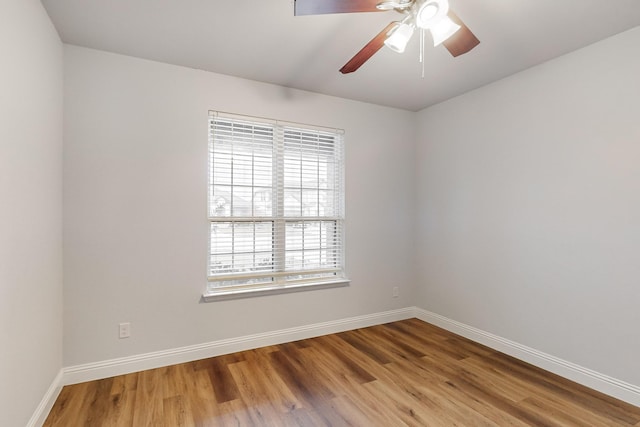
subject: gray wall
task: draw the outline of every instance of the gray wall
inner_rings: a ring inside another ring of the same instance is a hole
[[[62,367],[62,123],[63,106],[62,83],[62,45],[40,2],[36,0],[3,0],[0,5],[0,163],[0,423],[4,426],[22,426],[26,424]]]
[[[413,301],[412,230],[415,192],[412,165],[415,143],[415,117],[412,113],[185,68],[71,46],[65,46],[64,244],[65,300],[64,365],[69,366],[362,315],[411,306]],[[346,131],[346,163],[347,267],[352,282],[349,287],[210,303],[198,303],[206,282],[207,222],[207,115],[209,109],[340,128]],[[131,321],[132,338],[119,340],[117,334],[118,322]],[[400,286],[400,298],[392,298],[392,287]]]
[[[0,340],[5,344],[0,355],[0,412],[6,425],[24,425],[62,367],[390,310],[415,305],[633,384],[640,384],[637,366],[640,287],[640,126],[638,118],[640,58],[634,54],[640,40],[638,28],[423,111],[418,114],[71,46],[64,47],[64,85],[62,44],[37,0],[11,0],[0,5],[1,90],[0,163]],[[347,136],[347,263],[352,283],[350,287],[204,304],[198,302],[206,280],[206,122],[209,109],[343,128]],[[117,323],[131,321],[132,338],[117,340]],[[400,286],[400,298],[392,298],[392,287]]]
[[[640,27],[420,112],[419,117],[417,168],[418,180],[418,303],[420,307],[636,385],[640,383],[639,367],[640,283],[640,77]]]

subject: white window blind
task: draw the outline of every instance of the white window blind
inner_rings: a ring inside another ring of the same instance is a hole
[[[307,126],[212,112],[209,116],[209,210],[210,236],[208,278],[208,293],[213,294],[223,291],[243,290],[280,289],[305,285],[322,285],[346,281],[344,270],[344,152],[342,132]]]

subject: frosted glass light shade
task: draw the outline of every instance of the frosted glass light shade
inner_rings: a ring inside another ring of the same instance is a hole
[[[401,23],[396,27],[388,38],[383,43],[392,50],[398,53],[403,53],[409,40],[412,37],[414,30],[412,26],[404,23]]]
[[[446,17],[449,10],[448,0],[416,0],[413,7],[413,11],[415,16],[415,23],[417,27],[424,29],[431,29],[442,19]]]
[[[453,22],[448,16],[444,16],[433,26],[430,29],[433,38],[434,46],[438,46],[458,31],[461,27],[461,26]]]

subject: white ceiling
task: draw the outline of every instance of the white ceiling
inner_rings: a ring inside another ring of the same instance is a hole
[[[293,17],[293,0],[42,0],[63,41],[67,43],[300,89],[409,110],[416,111],[636,26],[640,24],[640,0],[450,0],[451,7],[482,42],[468,54],[453,58],[444,47],[427,46],[425,77],[421,77],[418,37],[414,36],[404,54],[396,54],[385,47],[353,74],[343,75],[337,70],[391,21],[400,20],[403,16],[394,11]],[[640,49],[627,54],[639,55]]]

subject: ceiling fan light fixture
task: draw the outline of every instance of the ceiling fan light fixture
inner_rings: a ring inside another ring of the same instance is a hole
[[[444,18],[446,18],[449,10],[449,5],[447,0],[419,0],[414,3],[414,10],[416,25],[421,28],[425,29],[429,29],[436,25]]]
[[[389,37],[384,41],[385,45],[392,50],[398,53],[403,53],[405,49],[408,42],[413,35],[414,29],[412,25],[405,23],[399,23],[390,33]]]
[[[434,46],[437,46],[449,38],[459,30],[461,26],[452,21],[447,15],[442,18],[436,24],[431,27],[430,30],[433,40]]]
[[[428,22],[432,20],[438,13],[439,7],[436,2],[430,2],[432,3],[427,3],[424,7],[419,10],[419,20],[422,22]]]

